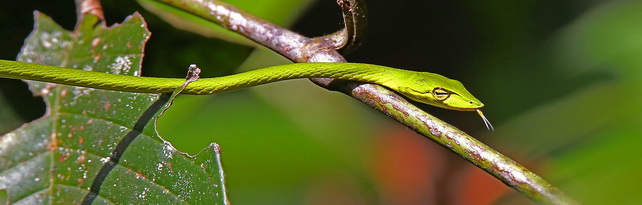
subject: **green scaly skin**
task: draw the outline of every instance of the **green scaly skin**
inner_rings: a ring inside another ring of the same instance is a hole
[[[188,94],[210,94],[233,90],[283,80],[299,78],[332,78],[378,84],[389,88],[413,100],[427,104],[448,109],[466,111],[478,110],[485,105],[469,93],[459,81],[453,80],[437,74],[404,70],[375,65],[352,63],[297,63],[259,69],[243,73],[215,78],[204,78],[189,84],[182,92]],[[53,83],[110,90],[145,93],[167,93],[172,92],[184,83],[186,79],[141,77],[111,74],[12,61],[0,60],[0,77],[41,81]]]

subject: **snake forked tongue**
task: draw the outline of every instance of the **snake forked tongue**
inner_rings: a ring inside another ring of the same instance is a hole
[[[494,128],[490,122],[485,116],[481,110],[480,109],[476,109],[477,112],[480,116],[484,122],[484,123],[488,130],[493,131],[494,131]]]

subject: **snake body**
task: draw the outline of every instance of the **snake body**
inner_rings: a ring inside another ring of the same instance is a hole
[[[378,84],[389,88],[413,100],[439,107],[455,110],[468,111],[479,110],[484,105],[464,88],[460,82],[437,74],[404,70],[377,65],[353,63],[297,63],[264,68],[228,76],[212,78],[203,78],[188,85],[182,92],[188,94],[210,94],[233,90],[283,80],[299,78],[332,78]],[[163,93],[172,92],[184,83],[185,79],[169,78],[142,77],[112,74],[21,62],[0,60],[0,77],[41,81],[53,83],[110,90],[147,93]]]

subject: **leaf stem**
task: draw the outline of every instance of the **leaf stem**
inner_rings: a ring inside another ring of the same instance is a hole
[[[105,19],[102,7],[99,0],[75,0],[76,7],[77,11],[77,16],[78,22],[81,22],[83,18],[86,14],[91,14],[96,16],[104,23]]]

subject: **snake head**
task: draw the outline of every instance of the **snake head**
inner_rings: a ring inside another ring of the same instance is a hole
[[[435,106],[448,109],[464,111],[474,111],[484,106],[484,104],[473,96],[459,81],[450,79],[438,74],[423,72],[413,72],[408,77],[403,84],[397,84],[398,90],[400,93],[413,100]]]

